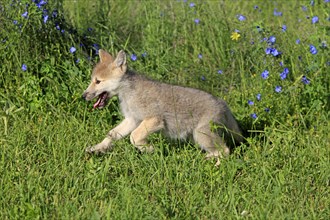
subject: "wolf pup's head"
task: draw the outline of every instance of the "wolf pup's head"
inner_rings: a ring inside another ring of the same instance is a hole
[[[100,62],[94,67],[91,78],[91,82],[90,84],[83,94],[83,98],[88,101],[98,97],[96,102],[92,108],[103,108],[106,104],[109,97],[117,94],[117,90],[120,84],[120,81],[126,72],[127,68],[126,59],[126,55],[124,51],[120,51],[115,59],[108,53],[101,49],[99,52]]]

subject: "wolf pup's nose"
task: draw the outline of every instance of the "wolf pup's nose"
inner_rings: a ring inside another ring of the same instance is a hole
[[[85,101],[86,99],[87,93],[83,93],[82,97]]]

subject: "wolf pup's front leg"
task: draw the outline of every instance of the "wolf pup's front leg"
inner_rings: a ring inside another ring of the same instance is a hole
[[[85,151],[88,153],[104,153],[109,150],[111,149],[112,142],[111,139],[112,138],[106,137],[103,141],[98,144],[95,145],[90,147],[87,147]]]
[[[138,124],[134,118],[125,118],[122,122],[108,133],[106,138],[103,141],[96,145],[91,147],[86,148],[86,152],[91,153],[104,153],[109,150],[111,149],[112,143],[112,142],[120,139],[126,136],[132,132],[133,130],[137,128]]]

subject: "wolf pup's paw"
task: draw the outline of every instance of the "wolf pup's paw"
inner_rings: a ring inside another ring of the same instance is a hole
[[[98,145],[87,147],[85,150],[85,152],[91,154],[100,154],[107,153],[105,152],[109,149],[108,148],[99,144],[96,144]]]
[[[154,151],[154,147],[150,145],[148,146],[138,146],[138,149],[141,151],[139,152],[146,153],[152,153]]]
[[[206,156],[205,159],[208,160],[215,160],[216,158],[216,162],[214,166],[217,167],[219,167],[221,163],[221,158],[219,157],[212,157]]]

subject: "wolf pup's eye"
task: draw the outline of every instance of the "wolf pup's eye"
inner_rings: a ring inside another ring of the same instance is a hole
[[[95,83],[98,84],[102,81],[96,79]]]

